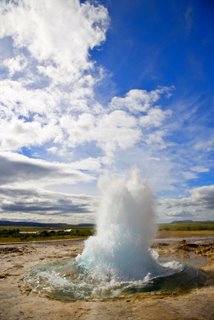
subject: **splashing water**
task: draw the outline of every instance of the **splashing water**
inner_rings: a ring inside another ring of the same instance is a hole
[[[164,273],[164,269],[158,264],[151,254],[149,248],[154,237],[155,227],[154,198],[149,188],[146,183],[142,181],[139,170],[133,170],[128,178],[116,176],[117,175],[104,176],[99,183],[102,198],[98,212],[96,236],[91,237],[86,241],[83,253],[76,258],[77,263],[84,269],[86,269],[92,276],[100,279],[133,280],[137,280],[142,279],[149,274],[155,276]]]
[[[83,253],[67,263],[63,262],[42,265],[35,268],[25,277],[25,283],[35,292],[42,293],[53,298],[66,300],[108,298],[141,292],[163,291],[172,293],[172,291],[183,291],[200,286],[205,282],[204,276],[196,270],[184,267],[177,262],[170,262],[166,265],[158,263],[158,257],[149,249],[155,233],[155,217],[154,208],[155,200],[147,184],[142,181],[138,170],[133,170],[127,178],[114,175],[106,175],[100,180],[99,185],[101,192],[101,201],[97,217],[97,227],[95,235],[86,240]]]

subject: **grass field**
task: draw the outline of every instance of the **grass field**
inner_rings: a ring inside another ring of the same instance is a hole
[[[178,238],[193,237],[208,236],[213,235],[214,237],[214,221],[204,222],[200,222],[196,221],[198,222],[180,222],[176,223],[160,224],[158,228],[157,237],[160,238],[171,238],[175,237]]]
[[[42,227],[25,227],[27,226],[13,227],[14,226],[6,227],[0,226],[0,242],[6,242],[33,241],[50,240],[61,239],[68,239],[80,237],[87,237],[91,236],[94,232],[94,227],[79,227],[69,226],[64,229],[57,227],[52,228]]]
[[[62,227],[46,228],[48,227],[37,227],[21,226],[17,227],[11,226],[10,227],[0,226],[0,242],[40,241],[45,240],[67,239],[83,237],[88,237],[94,234],[95,228],[90,226],[66,226],[66,229],[62,229]],[[214,221],[210,222],[181,222],[177,223],[161,224],[158,226],[158,230],[157,237],[163,238],[166,237],[181,237],[207,235],[214,235]]]
[[[159,230],[162,231],[214,231],[214,221],[207,221],[203,222],[199,221],[195,221],[191,222],[181,222],[164,224],[160,224],[159,226]]]

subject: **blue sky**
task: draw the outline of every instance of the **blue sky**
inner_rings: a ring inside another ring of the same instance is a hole
[[[167,221],[188,219],[197,220],[213,219],[214,205],[214,182],[213,167],[214,145],[214,97],[213,93],[214,5],[209,1],[159,1],[127,0],[109,1],[45,0],[21,0],[16,2],[2,0],[0,4],[1,21],[0,26],[0,157],[1,161],[0,176],[0,219],[79,223],[93,221],[99,196],[97,182],[102,175],[110,171],[124,176],[132,167],[138,167],[157,197],[157,212],[159,221]]]
[[[107,40],[100,51],[96,51],[92,56],[108,70],[114,70],[113,75],[113,80],[117,84],[117,88],[121,94],[134,87],[143,87],[147,89],[151,89],[163,83],[166,85],[174,84],[178,90],[184,90],[191,94],[197,90],[202,94],[211,93],[212,89],[212,77],[213,61],[212,57],[213,47],[213,14],[214,9],[209,1],[155,1],[107,1],[101,2],[108,6],[111,21],[111,25],[107,35]]]

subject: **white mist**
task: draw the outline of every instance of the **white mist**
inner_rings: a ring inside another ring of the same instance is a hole
[[[152,256],[149,249],[155,233],[155,213],[154,209],[155,201],[154,197],[146,183],[141,178],[139,171],[136,169],[130,173],[128,177],[121,177],[117,175],[107,175],[101,178],[99,185],[101,192],[101,201],[98,212],[96,234],[88,239],[85,243],[85,247],[82,254],[76,258],[78,265],[82,266],[93,277],[105,280],[118,280],[122,281],[142,279],[148,275],[155,276],[159,275],[163,273],[163,269]]]

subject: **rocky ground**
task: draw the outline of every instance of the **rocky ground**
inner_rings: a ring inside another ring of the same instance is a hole
[[[36,243],[0,245],[0,255],[1,259],[0,270],[0,320],[25,320],[29,319],[50,320],[74,320],[78,319],[85,320],[113,320],[117,319],[156,320],[214,320],[214,237],[208,241],[195,241],[189,240],[183,241],[169,241],[165,240],[154,243],[153,247],[157,250],[161,257],[171,257],[196,263],[207,275],[206,285],[199,289],[193,289],[188,293],[179,295],[155,293],[142,293],[131,296],[127,298],[118,298],[102,301],[85,301],[65,302],[56,300],[52,300],[32,292],[26,287],[23,281],[23,277],[36,265],[46,262],[53,262],[59,260],[67,260],[72,258],[82,251],[83,245],[83,240],[71,240]]]

